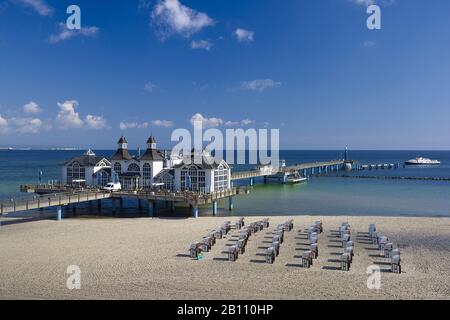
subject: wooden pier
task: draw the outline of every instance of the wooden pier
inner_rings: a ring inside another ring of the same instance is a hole
[[[106,199],[112,199],[112,211],[116,212],[116,199],[122,203],[123,199],[134,199],[139,201],[139,203],[143,200],[147,202],[148,206],[149,215],[153,216],[156,210],[156,202],[170,202],[173,206],[177,203],[182,203],[187,204],[192,208],[194,216],[198,217],[198,207],[210,204],[213,204],[213,213],[217,215],[217,201],[225,198],[229,198],[229,209],[233,210],[233,197],[239,195],[244,195],[249,193],[251,189],[244,187],[238,187],[206,194],[187,191],[177,192],[138,190],[132,191],[108,192],[97,190],[75,191],[70,189],[70,187],[63,188],[60,186],[53,190],[48,186],[44,188],[41,186],[35,188],[28,184],[28,187],[22,186],[20,190],[27,190],[27,192],[33,192],[30,190],[44,190],[48,194],[28,199],[14,199],[0,202],[0,216],[6,215],[12,213],[37,209],[43,209],[52,207],[56,207],[57,211],[57,219],[61,220],[61,207],[69,205],[92,201],[100,201]]]
[[[232,181],[247,179],[251,179],[259,177],[264,177],[266,180],[271,178],[276,179],[286,184],[288,177],[300,173],[304,178],[309,175],[321,174],[339,170],[342,169],[345,163],[353,163],[353,161],[335,160],[336,161],[319,162],[299,164],[290,166],[281,167],[277,170],[278,169],[268,170],[258,170],[258,169],[247,171],[233,172],[231,178]]]
[[[40,184],[36,185],[28,184],[20,186],[21,192],[39,194],[33,198],[25,199],[13,199],[5,201],[0,201],[0,216],[22,211],[55,207],[57,220],[62,220],[62,207],[92,201],[98,201],[98,207],[102,206],[100,201],[108,199],[112,200],[112,212],[116,212],[116,203],[118,199],[122,205],[124,199],[134,199],[138,201],[140,208],[142,200],[147,203],[149,216],[154,216],[157,202],[171,203],[173,211],[176,204],[186,204],[190,206],[194,217],[198,217],[199,211],[199,206],[212,205],[213,216],[217,214],[219,200],[228,198],[228,210],[233,210],[235,196],[250,193],[250,187],[234,187],[221,191],[209,193],[202,193],[187,191],[175,192],[159,190],[147,190],[143,189],[117,192],[108,192],[93,188],[75,188],[67,185],[51,184]],[[235,172],[231,174],[231,181],[246,179],[251,179],[251,186],[254,178],[261,177],[265,179],[274,179],[287,184],[289,180],[304,181],[308,175],[323,174],[344,169],[347,164],[353,165],[353,161],[343,160],[335,160],[331,161],[308,163],[286,166],[275,169],[268,167],[258,170]]]

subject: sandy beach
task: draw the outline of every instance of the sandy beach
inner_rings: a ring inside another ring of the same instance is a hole
[[[294,216],[294,231],[287,233],[279,256],[273,265],[262,263],[264,240],[278,223],[284,222],[289,217],[270,217],[271,227],[251,237],[244,254],[234,263],[223,260],[226,256],[223,252],[236,234],[237,230],[232,229],[227,237],[219,241],[202,261],[191,260],[187,255],[190,243],[200,239],[210,230],[228,220],[233,222],[238,219],[234,217],[208,217],[197,219],[104,218],[81,217],[65,219],[61,222],[44,220],[0,226],[0,299],[424,299],[450,299],[450,218],[441,218]],[[371,290],[367,288],[366,268],[374,263],[379,265],[383,271],[390,268],[386,259],[379,257],[371,245],[355,241],[355,255],[351,270],[347,272],[337,270],[336,255],[340,250],[329,236],[343,221],[349,221],[353,234],[367,231],[369,223],[376,223],[378,230],[387,235],[401,249],[403,273],[399,275],[386,272],[381,272],[381,290]],[[323,220],[324,232],[319,239],[319,258],[309,270],[298,267],[303,244],[299,233],[319,218]],[[69,265],[78,265],[81,271],[81,290],[69,290],[66,286],[67,277],[66,270]],[[247,217],[245,222],[257,221],[259,217]]]

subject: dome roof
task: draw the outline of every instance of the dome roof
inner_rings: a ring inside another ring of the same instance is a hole
[[[156,139],[152,136],[151,135],[147,141],[148,144],[156,143]]]
[[[123,136],[119,139],[118,144],[127,143],[128,143],[125,137]]]

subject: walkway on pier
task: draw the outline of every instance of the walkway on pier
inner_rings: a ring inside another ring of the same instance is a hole
[[[275,170],[270,171],[264,170],[255,170],[236,172],[232,173],[231,178],[232,181],[259,177],[264,177],[276,175],[290,175],[296,172],[308,170],[322,170],[322,167],[325,171],[338,169],[338,167],[344,165],[345,161],[343,160],[337,160],[335,161],[307,163],[290,166],[282,167],[277,171]]]
[[[0,202],[0,216],[7,215],[7,214],[22,211],[26,211],[36,209],[42,209],[52,207],[59,207],[71,204],[76,204],[84,202],[106,199],[111,198],[111,193],[102,191],[86,191],[73,194],[59,193],[27,199],[12,199],[8,201],[4,201]]]
[[[139,200],[139,206],[142,199],[148,202],[149,215],[153,215],[156,209],[156,202],[170,202],[173,206],[177,203],[185,203],[191,206],[193,211],[194,216],[198,216],[198,207],[203,205],[212,204],[214,214],[217,214],[217,201],[225,198],[229,199],[230,211],[233,207],[233,197],[238,195],[247,194],[251,191],[244,187],[236,187],[225,190],[205,194],[187,191],[177,192],[141,190],[113,192],[100,191],[96,190],[71,192],[59,193],[50,194],[29,199],[14,199],[0,202],[0,216],[16,212],[56,207],[57,211],[57,219],[61,220],[61,207],[64,206],[97,200],[110,199],[113,201],[113,212],[115,212],[116,205],[115,204],[118,199],[121,204],[124,198]]]

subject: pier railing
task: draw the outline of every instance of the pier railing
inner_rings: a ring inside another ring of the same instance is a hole
[[[12,199],[8,201],[0,201],[0,215],[4,215],[20,211],[25,211],[35,209],[40,209],[47,208],[55,206],[62,206],[84,202],[89,201],[99,200],[106,199],[111,197],[111,193],[107,192],[83,192],[71,194],[58,194],[43,196],[27,199]]]
[[[234,187],[228,189],[207,193],[200,193],[189,191],[180,191],[176,192],[166,191],[148,191],[144,190],[136,191],[121,191],[112,193],[111,198],[131,198],[140,200],[157,201],[182,202],[198,205],[207,204],[217,200],[237,195],[248,194],[251,190],[247,187]]]

